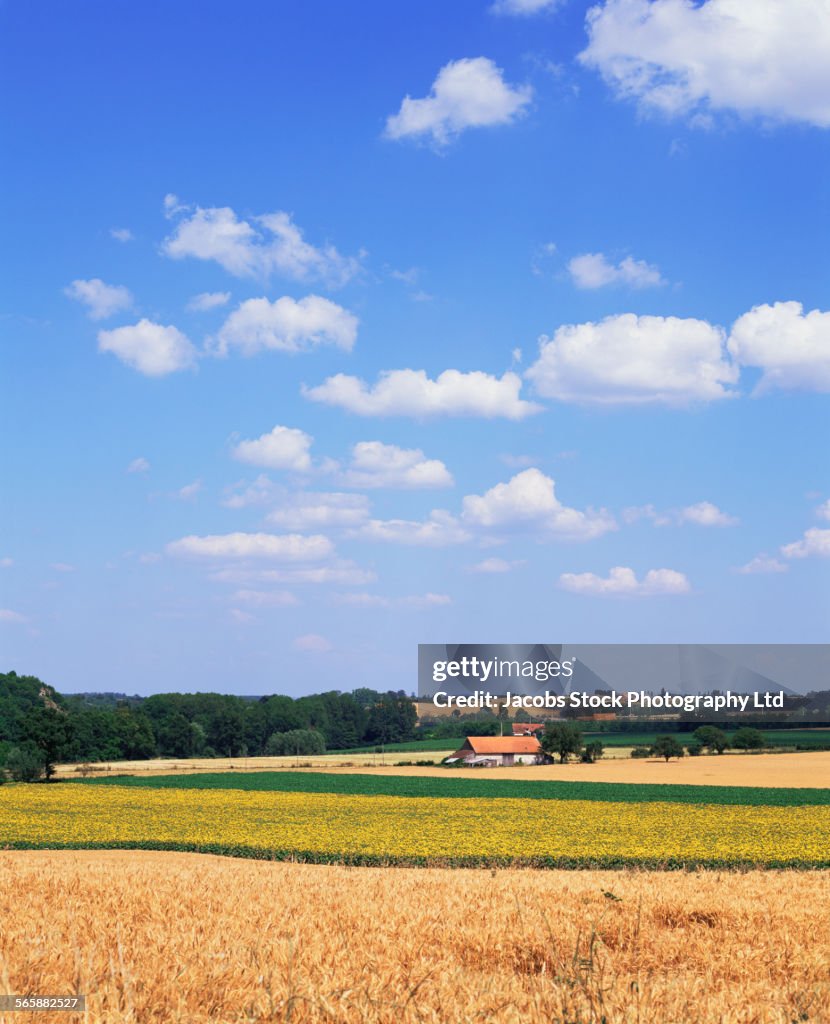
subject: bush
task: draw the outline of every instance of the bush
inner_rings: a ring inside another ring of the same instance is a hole
[[[632,749],[630,756],[633,758],[639,759],[648,758],[650,755],[650,751],[648,747],[642,746],[637,746]]]
[[[689,756],[698,756],[702,753],[703,747],[699,742],[692,740],[687,745],[686,749]]]
[[[758,729],[747,727],[741,727],[735,733],[733,737],[732,744],[735,748],[745,750],[760,749],[765,746],[765,739],[762,733]]]
[[[33,742],[28,741],[23,744],[10,750],[7,757],[6,767],[13,781],[27,783],[39,781],[44,774],[45,766],[43,754]]]

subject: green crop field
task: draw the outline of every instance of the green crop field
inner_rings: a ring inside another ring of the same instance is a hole
[[[234,790],[414,797],[574,800],[631,803],[666,802],[688,804],[761,806],[830,806],[830,789],[798,789],[660,784],[636,784],[526,780],[501,780],[389,775],[385,776],[281,771],[246,773],[214,773],[201,775],[127,776],[73,780],[72,784],[175,789]]]

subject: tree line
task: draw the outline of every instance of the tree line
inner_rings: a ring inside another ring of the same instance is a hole
[[[413,739],[417,718],[414,702],[402,691],[380,692],[362,687],[350,693],[335,691],[296,698],[280,695],[252,698],[212,693],[166,693],[145,697],[101,699],[62,695],[36,677],[0,672],[0,775],[5,767],[14,777],[51,775],[57,763],[147,759],[155,757],[238,757],[277,754],[309,755],[368,744],[379,745]]]

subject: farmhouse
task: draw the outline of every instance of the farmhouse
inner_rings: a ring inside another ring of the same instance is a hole
[[[462,746],[446,762],[451,763],[462,761],[469,765],[485,767],[506,766],[517,764],[541,764],[547,759],[537,739],[532,736],[488,737],[468,736]]]

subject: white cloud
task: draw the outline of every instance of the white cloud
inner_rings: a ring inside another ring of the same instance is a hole
[[[24,624],[28,622],[28,618],[20,613],[10,609],[0,609],[0,622],[4,622],[12,624]]]
[[[334,492],[294,493],[288,502],[270,512],[266,518],[269,524],[292,530],[326,529],[336,527],[357,527],[369,518],[369,501],[364,495]]]
[[[568,272],[576,286],[583,289],[596,289],[612,285],[627,285],[636,289],[660,286],[666,283],[657,267],[642,260],[637,260],[629,256],[624,258],[616,265],[610,262],[603,253],[586,253],[572,258],[567,265]]]
[[[632,524],[644,519],[651,520],[655,526],[666,526],[670,525],[672,521],[670,517],[664,514],[658,512],[653,504],[647,504],[640,506],[633,506],[623,509],[622,514],[623,521],[628,524]]]
[[[249,222],[239,218],[231,208],[183,208],[172,196],[171,217],[186,213],[173,232],[162,244],[162,252],[173,259],[190,257],[217,262],[227,271],[235,276],[265,278],[275,274],[299,280],[320,280],[332,286],[341,286],[360,272],[360,259],[342,256],[331,244],[317,248],[304,240],[302,232],[294,223],[290,214],[281,211],[254,217]]]
[[[360,488],[396,488],[415,489],[447,487],[453,485],[453,478],[442,461],[426,459],[421,449],[406,449],[376,441],[363,441],[353,445],[351,462],[343,475],[345,485]]]
[[[110,228],[110,234],[112,238],[122,243],[125,243],[133,240],[134,236],[131,230],[127,228]]]
[[[740,519],[724,512],[711,502],[703,501],[661,514],[653,504],[628,507],[623,510],[622,517],[626,523],[632,524],[644,519],[652,521],[656,527],[691,524],[706,527],[725,527],[737,525]]]
[[[149,472],[150,467],[150,463],[145,457],[141,456],[132,460],[127,467],[126,472],[130,474]]]
[[[523,564],[521,561],[510,561],[496,557],[491,557],[469,567],[469,572],[488,574],[498,574],[507,573],[517,566]]]
[[[463,500],[463,519],[465,523],[489,529],[510,529],[531,527],[544,535],[581,540],[591,539],[616,528],[613,517],[604,509],[597,511],[590,509],[585,512],[563,506],[556,496],[554,480],[532,467],[516,475],[509,482],[497,484],[483,495],[468,495]]]
[[[255,616],[250,613],[240,609],[232,608],[229,612],[230,618],[237,623],[244,624],[257,621]]]
[[[129,290],[123,286],[108,285],[99,278],[87,280],[77,279],[64,289],[64,295],[86,306],[89,319],[98,320],[105,319],[117,313],[130,309],[133,303],[133,298]]]
[[[278,425],[271,431],[254,440],[244,440],[236,445],[233,451],[233,457],[242,462],[274,469],[308,471],[311,467],[310,449],[313,439],[302,430]]]
[[[227,304],[231,297],[231,292],[203,292],[192,297],[188,302],[186,306],[187,310],[193,312],[202,312],[221,307]]]
[[[223,499],[222,505],[228,508],[243,508],[256,505],[271,504],[276,500],[281,492],[277,489],[271,480],[264,474],[260,474],[251,484],[247,485],[242,482],[232,485],[226,489],[227,497]]]
[[[724,527],[733,526],[739,524],[739,519],[724,512],[711,502],[704,501],[688,506],[680,510],[678,514],[678,522],[683,523],[689,523],[706,527]]]
[[[830,529],[811,528],[805,531],[802,539],[782,547],[781,552],[786,558],[802,558],[814,556],[830,557]]]
[[[552,11],[563,4],[563,0],[495,0],[490,9],[492,13],[525,16],[537,14],[546,11]]]
[[[146,376],[162,376],[192,367],[196,360],[196,349],[185,335],[174,326],[164,326],[143,318],[137,324],[98,332],[98,346],[100,351],[113,353],[124,363]]]
[[[202,489],[203,484],[201,479],[197,479],[189,484],[183,486],[175,492],[175,497],[185,501],[194,499]]]
[[[334,549],[328,537],[320,535],[303,536],[297,534],[279,535],[260,533],[235,532],[230,534],[201,536],[191,535],[170,543],[166,547],[167,554],[175,556],[221,559],[270,559],[290,562],[319,560],[329,556]]]
[[[522,382],[516,373],[507,372],[501,378],[479,371],[467,373],[453,369],[445,370],[434,381],[422,370],[403,369],[382,372],[377,383],[373,387],[357,377],[340,374],[330,377],[317,387],[303,388],[303,394],[309,399],[339,407],[361,416],[479,416],[487,418],[501,417],[513,420],[520,420],[540,410],[540,405],[519,398]]]
[[[314,567],[297,567],[265,570],[237,569],[220,569],[210,575],[213,580],[241,586],[249,586],[270,584],[364,586],[377,581],[377,574],[372,570],[364,569],[349,560],[336,560],[332,564]]]
[[[768,556],[765,554],[760,554],[749,561],[749,562],[735,570],[737,573],[745,575],[762,574],[774,574],[788,572],[788,565],[775,558]]]
[[[392,139],[428,136],[436,145],[445,145],[466,128],[507,124],[517,118],[531,101],[533,91],[529,85],[513,86],[505,82],[502,70],[490,59],[483,57],[461,59],[450,62],[439,71],[427,97],[414,99],[408,95],[403,100],[399,112],[387,118],[385,135]]]
[[[447,594],[428,593],[421,595],[410,595],[394,598],[362,592],[358,593],[336,595],[334,599],[336,604],[355,607],[374,608],[403,608],[426,609],[450,605],[453,601]]]
[[[0,560],[0,568],[7,568],[11,567],[14,563],[13,559],[9,557],[2,557]]]
[[[329,640],[318,634],[311,633],[296,637],[294,641],[294,647],[298,650],[307,652],[322,653],[331,651],[332,646]]]
[[[650,404],[679,405],[723,399],[731,396],[727,386],[737,381],[738,369],[729,363],[724,352],[724,333],[721,328],[698,319],[622,314],[608,317],[597,323],[590,322],[559,327],[552,338],[541,337],[539,359],[526,373],[540,395],[565,401],[605,404]]]
[[[72,564],[61,562],[51,563],[51,569],[61,573],[70,573],[76,571],[76,567]]]
[[[590,9],[587,19],[589,43],[579,60],[598,71],[619,96],[639,101],[642,107],[672,116],[723,110],[745,115],[803,122],[820,127],[830,127],[830,13],[826,0],[765,0],[755,3],[744,0],[707,0],[701,3],[688,0],[606,0]]]
[[[468,542],[472,537],[455,516],[443,510],[433,510],[426,521],[415,521],[399,519],[383,520],[372,520],[359,529],[353,532],[352,536],[366,540],[400,544],[408,546],[441,547]]]
[[[816,509],[816,513],[817,517],[826,520],[830,520],[830,498]]]
[[[240,589],[233,594],[232,599],[235,603],[247,604],[256,607],[280,607],[297,605],[298,601],[294,594],[288,591],[265,591],[249,589]]]
[[[310,295],[297,301],[285,295],[272,303],[265,298],[248,299],[230,314],[220,329],[215,345],[217,354],[224,355],[232,348],[239,348],[243,354],[249,356],[264,350],[276,350],[293,353],[309,350],[320,345],[332,345],[350,352],[357,336],[358,318],[338,304],[316,295]]]
[[[685,574],[669,569],[661,569],[649,570],[642,580],[638,580],[634,571],[626,567],[615,567],[610,570],[608,577],[603,578],[593,573],[570,574],[561,574],[559,582],[562,588],[574,593],[599,596],[648,596],[684,594],[690,592],[690,584]]]
[[[756,395],[776,389],[815,391],[825,393],[830,392],[830,313],[816,309],[804,314],[801,302],[789,301],[756,306],[737,320],[731,330],[728,346],[733,358],[742,365],[756,367],[762,369],[762,377],[756,389]]]

